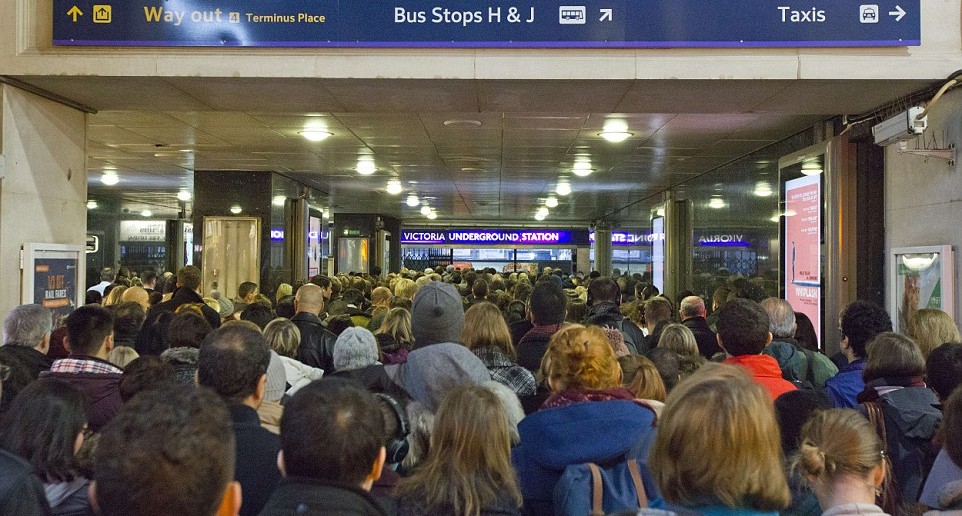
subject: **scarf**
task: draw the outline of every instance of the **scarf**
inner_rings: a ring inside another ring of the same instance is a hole
[[[922,376],[895,376],[879,378],[866,383],[863,391],[856,396],[859,403],[874,402],[879,400],[883,394],[880,393],[880,389],[885,393],[889,392],[894,389],[885,389],[885,387],[927,387]]]
[[[539,410],[566,407],[577,403],[601,401],[624,400],[635,401],[635,396],[629,391],[621,387],[601,390],[583,390],[567,389],[563,391],[552,394],[544,403]]]

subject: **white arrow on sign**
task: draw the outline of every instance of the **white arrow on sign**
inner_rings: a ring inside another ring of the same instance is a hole
[[[603,22],[606,21],[612,21],[613,15],[613,9],[609,8],[605,8],[599,10],[601,14],[599,21]]]
[[[905,15],[906,11],[898,5],[896,5],[895,10],[887,13],[891,16],[895,16],[895,21],[897,22],[901,20]]]

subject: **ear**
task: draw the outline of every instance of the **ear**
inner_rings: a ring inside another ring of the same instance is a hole
[[[231,481],[227,486],[216,514],[218,516],[238,516],[242,503],[242,489],[238,481]]]
[[[101,512],[99,506],[96,495],[96,481],[92,480],[88,486],[88,501],[94,514],[100,514]]]
[[[104,350],[108,353],[113,349],[114,345],[114,335],[112,332],[109,336],[104,339],[103,346]]]
[[[51,332],[47,332],[42,338],[37,348],[37,350],[44,354],[47,354],[49,350]]]
[[[873,485],[876,487],[881,487],[885,479],[885,461],[882,462],[873,469],[872,474]]]
[[[283,477],[287,477],[285,464],[283,450],[279,450],[277,457],[277,464],[278,470],[282,475]]]
[[[373,465],[369,477],[372,482],[379,480],[382,474],[383,468],[386,461],[386,449],[382,446],[380,449],[378,456]]]
[[[255,399],[259,401],[264,399],[266,390],[266,383],[267,377],[266,373],[261,375],[254,393]]]
[[[767,334],[767,338],[764,347],[766,347],[771,344],[771,343],[773,339],[773,334],[770,332],[768,332]]]
[[[70,342],[69,336],[65,336],[63,339],[63,345],[66,351],[70,354],[72,353],[72,346]]]

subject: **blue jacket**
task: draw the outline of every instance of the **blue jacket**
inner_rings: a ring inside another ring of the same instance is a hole
[[[858,406],[857,395],[865,388],[862,374],[865,367],[865,359],[857,359],[840,370],[837,375],[829,379],[825,383],[825,391],[831,402],[835,408],[854,408]]]
[[[513,450],[512,460],[518,474],[525,512],[529,514],[553,514],[552,500],[554,488],[566,466],[588,462],[603,462],[629,453],[640,461],[646,462],[649,449],[655,438],[655,413],[628,399],[577,403],[566,407],[542,410],[528,416],[519,423],[520,444]],[[650,501],[659,497],[654,493],[649,493]]]

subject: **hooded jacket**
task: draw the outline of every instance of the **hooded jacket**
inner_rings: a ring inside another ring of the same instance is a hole
[[[755,382],[763,386],[768,392],[773,401],[780,395],[797,389],[793,384],[782,378],[782,372],[776,360],[770,356],[758,354],[760,355],[742,355],[727,358],[723,363],[737,365],[744,368]]]
[[[597,302],[592,305],[585,320],[586,324],[618,329],[624,336],[626,345],[632,354],[648,355],[649,349],[649,340],[635,324],[623,316],[615,303],[605,302]]]
[[[807,382],[814,388],[820,390],[824,389],[826,381],[838,374],[838,369],[830,359],[821,353],[810,351],[813,361],[811,370],[813,378],[809,378],[808,354],[801,350],[794,339],[779,337],[764,349],[762,353],[774,357],[782,371],[782,376],[785,380]]]
[[[865,387],[862,375],[866,362],[863,357],[852,362],[840,369],[836,376],[825,381],[825,391],[835,408],[854,408],[858,405],[857,396]]]

